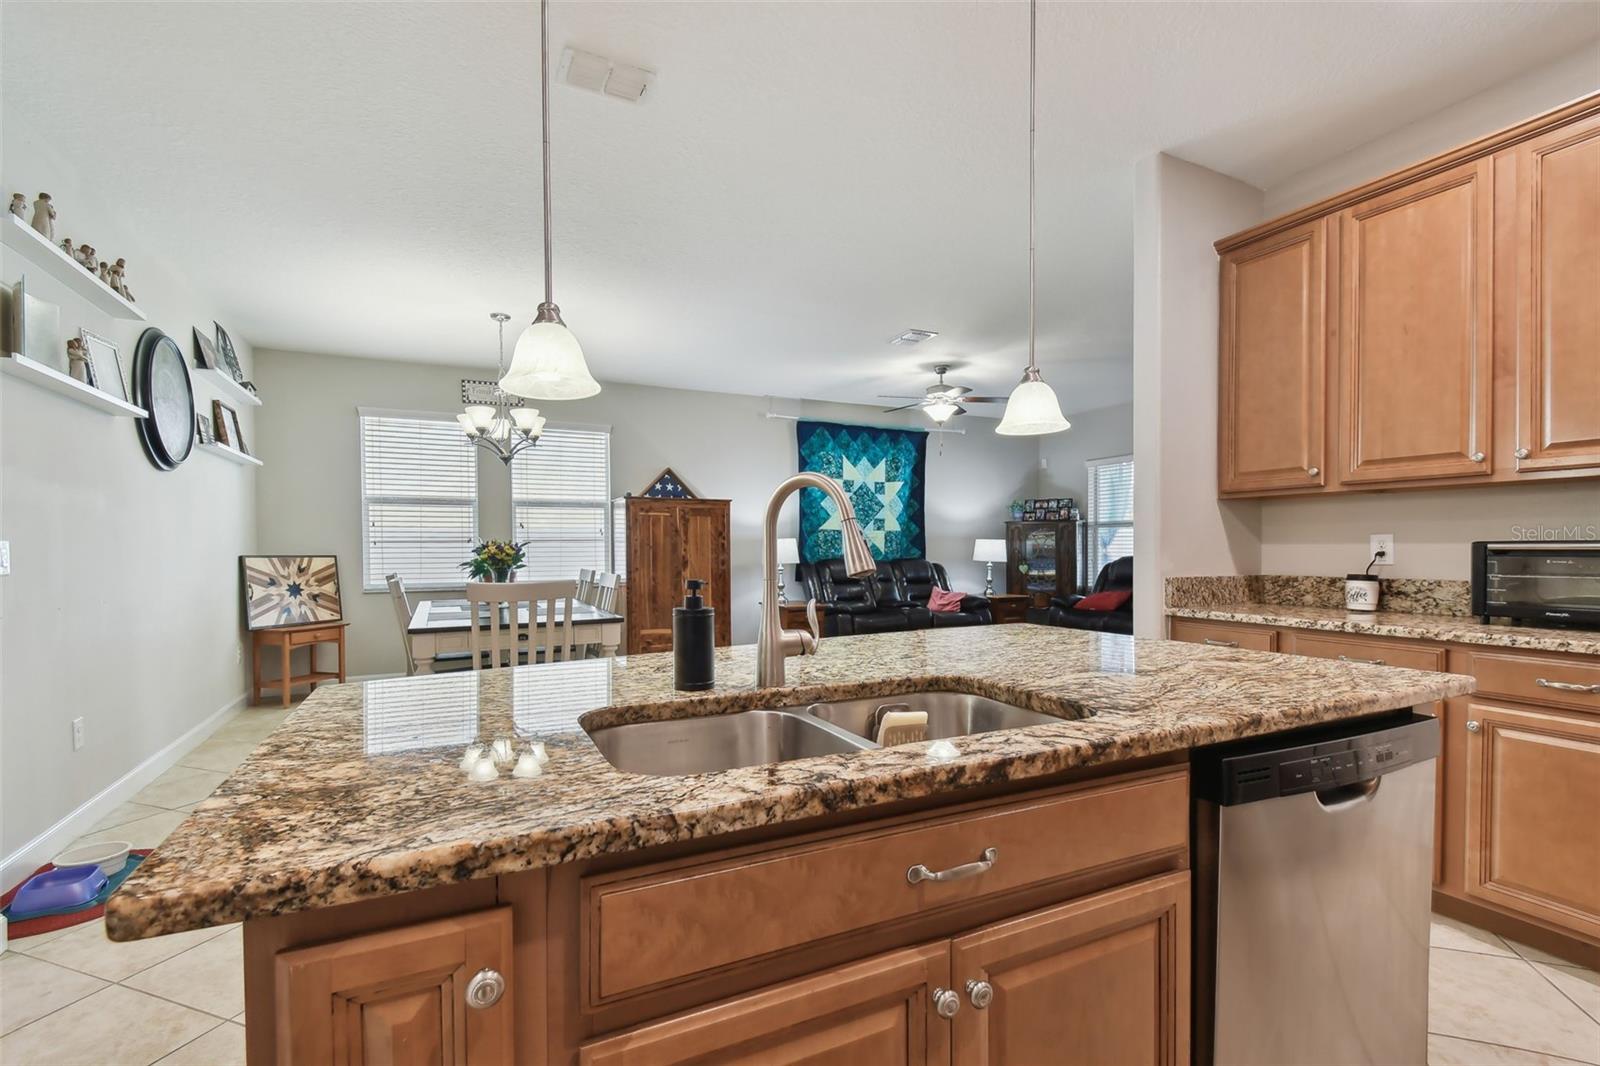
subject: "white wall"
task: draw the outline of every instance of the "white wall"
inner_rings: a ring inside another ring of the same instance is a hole
[[[1082,509],[1087,506],[1087,461],[1130,454],[1134,451],[1134,406],[1130,403],[1069,414],[1072,429],[1066,432],[1039,438],[1040,464],[1037,495],[1047,497],[1072,497]]]
[[[1135,172],[1135,464],[1135,624],[1138,635],[1157,636],[1162,632],[1163,582],[1169,576],[1249,574],[1260,567],[1259,510],[1254,502],[1220,501],[1216,496],[1218,261],[1212,241],[1255,222],[1262,215],[1260,190],[1205,168],[1162,154],[1140,161]]]
[[[1365,564],[1368,533],[1389,532],[1396,536],[1397,562],[1384,576],[1466,579],[1470,576],[1467,545],[1473,540],[1508,536],[1513,525],[1584,526],[1600,522],[1600,491],[1592,481],[1561,484],[1491,486],[1261,501],[1261,567],[1266,573],[1338,575]],[[1600,42],[1592,42],[1566,58],[1505,83],[1358,148],[1325,165],[1296,175],[1266,192],[1263,218],[1289,211],[1524,120],[1600,89]]]
[[[53,841],[40,842],[25,855],[19,849],[213,715],[242,698],[245,673],[236,656],[241,637],[237,556],[253,549],[256,492],[253,470],[198,453],[173,472],[158,471],[143,455],[132,420],[113,417],[5,375],[0,382],[0,537],[11,541],[12,573],[0,579],[0,843],[8,887],[15,867],[48,858]],[[9,285],[26,272],[29,292],[59,306],[64,338],[84,326],[118,343],[128,373],[136,339],[147,326],[160,327],[189,352],[191,326],[210,328],[217,312],[177,265],[147,259],[114,198],[115,180],[73,172],[70,130],[39,139],[6,112],[0,191],[51,192],[59,211],[57,233],[129,261],[129,283],[150,322],[113,321],[8,249],[0,257],[0,280]],[[85,718],[85,747],[72,751],[70,720]],[[95,818],[87,812],[57,836],[81,834]],[[247,369],[251,351],[235,339]]]
[[[266,406],[259,421],[258,450],[266,465],[259,475],[259,541],[263,551],[337,551],[351,626],[348,636],[349,670],[357,675],[401,670],[400,644],[387,595],[360,593],[361,553],[356,409],[360,406],[451,412],[459,411],[459,380],[478,375],[462,368],[265,351],[257,353],[257,377],[264,394],[294,396],[293,402]],[[733,637],[738,644],[755,640],[760,577],[759,526],[771,489],[796,469],[795,423],[764,418],[770,401],[759,397],[607,384],[599,395],[587,400],[547,404],[542,411],[552,421],[610,425],[612,432],[612,494],[641,493],[663,467],[671,466],[702,497],[731,498]],[[928,556],[948,566],[953,585],[976,591],[982,587],[982,566],[971,561],[974,538],[1002,536],[1010,500],[1033,495],[1039,445],[1031,438],[1004,438],[993,433],[993,419],[966,419],[966,435],[930,434],[925,495]],[[509,535],[509,490],[503,465],[487,455],[480,462],[480,524],[483,535]],[[771,406],[784,413],[862,424],[926,425],[917,411],[885,416],[875,407],[774,400]],[[794,535],[797,511],[791,502],[781,525],[784,535]]]

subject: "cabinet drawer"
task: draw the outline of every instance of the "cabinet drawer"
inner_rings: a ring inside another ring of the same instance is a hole
[[[645,873],[626,871],[586,878],[581,889],[586,998],[594,1005],[819,941],[1136,858],[1183,852],[1187,845],[1187,770],[1170,770],[1081,787],[1047,797],[971,810],[936,820],[912,822],[712,861],[687,862]],[[992,864],[952,880],[911,882],[907,873],[918,865],[940,872],[979,863],[992,847]],[[804,886],[827,886],[827,891],[807,892]]]
[[[1204,644],[1212,646],[1232,647],[1261,651],[1276,651],[1278,647],[1278,635],[1276,631],[1268,628],[1188,619],[1172,618],[1170,622],[1169,634],[1171,639]]]
[[[1495,695],[1540,704],[1557,705],[1600,712],[1600,662],[1588,663],[1520,655],[1473,652],[1473,672],[1478,682],[1477,693]]]
[[[1438,672],[1445,671],[1446,659],[1444,649],[1415,646],[1410,644],[1359,637],[1347,637],[1293,632],[1288,635],[1288,651],[1301,655]]]
[[[289,643],[294,646],[314,643],[336,641],[340,640],[342,629],[336,626],[321,629],[296,632],[289,634]]]

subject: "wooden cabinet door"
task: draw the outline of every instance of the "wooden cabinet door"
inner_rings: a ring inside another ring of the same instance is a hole
[[[950,1023],[937,1015],[931,1004],[936,990],[949,985],[949,944],[944,942],[897,951],[785,983],[589,1043],[579,1050],[581,1066],[666,1066],[673,1064],[805,1063],[809,1066],[950,1066]]]
[[[679,525],[678,542],[682,553],[679,572],[686,578],[695,577],[707,581],[708,587],[704,590],[708,604],[716,608],[714,643],[719,646],[731,645],[731,617],[729,531],[729,505],[725,500],[682,505],[678,510]],[[679,587],[680,600],[684,589]]]
[[[1340,214],[1340,402],[1344,482],[1357,483],[1482,475],[1491,473],[1493,161],[1485,159],[1454,168],[1347,209]]]
[[[672,607],[681,602],[681,587],[678,582],[683,554],[677,506],[652,506],[650,501],[630,501],[627,511],[628,568],[627,653],[634,654],[667,651],[672,647],[671,615]]]
[[[279,1063],[390,1064],[486,1064],[507,1062],[513,1057],[512,908],[500,907],[279,953],[275,962],[277,1050]],[[465,989],[474,976],[485,968],[499,972],[507,983],[505,992],[492,1006],[468,1007]]]
[[[1578,712],[1525,709],[1474,699],[1468,705],[1466,848],[1466,893],[1503,908],[1540,918],[1592,938],[1600,938],[1600,834],[1595,817],[1600,808],[1600,719]]]
[[[1219,491],[1227,493],[1319,486],[1325,484],[1324,425],[1326,379],[1325,270],[1327,219],[1320,219],[1224,254],[1221,265],[1221,317],[1219,383]]]
[[[1516,244],[1518,286],[1517,375],[1518,411],[1517,470],[1539,470],[1600,466],[1600,116],[1553,131],[1516,148],[1518,238]]]
[[[954,1021],[956,1061],[966,1066],[1020,1066],[1024,1064],[1181,1064],[1189,1060],[1189,874],[1179,873],[1148,880],[989,926],[952,942],[951,973],[963,1001]],[[993,991],[988,1007],[976,1008],[968,982],[986,981]]]

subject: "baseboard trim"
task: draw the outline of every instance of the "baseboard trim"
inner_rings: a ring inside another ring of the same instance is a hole
[[[140,763],[31,840],[0,860],[0,885],[7,891],[61,851],[72,840],[87,833],[94,824],[173,766],[196,745],[222,725],[224,721],[245,706],[248,693],[241,694]]]

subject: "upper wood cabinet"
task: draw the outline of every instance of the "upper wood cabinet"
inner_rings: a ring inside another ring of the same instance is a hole
[[[398,1064],[465,1066],[506,1062],[512,1058],[514,1014],[509,985],[512,963],[512,909],[500,907],[279,953],[275,963],[278,1063]],[[478,982],[502,982],[493,1002],[468,1003],[474,978],[486,971],[493,975]]]
[[[1219,487],[1224,493],[1319,486],[1325,483],[1324,420],[1326,378],[1326,220],[1320,219],[1225,254],[1222,258],[1219,390]]]
[[[1595,830],[1594,812],[1600,809],[1600,721],[1581,712],[1521,708],[1474,699],[1467,706],[1466,893],[1492,904],[1573,930],[1592,938],[1600,937],[1600,833]]]
[[[1493,163],[1484,158],[1347,209],[1340,214],[1340,408],[1344,446],[1342,480],[1349,483],[1486,474],[1491,470],[1490,418],[1492,385]]]
[[[1263,496],[1600,476],[1600,93],[1218,242],[1220,287],[1218,485],[1222,496]]]
[[[1600,466],[1600,116],[1531,139],[1516,149],[1518,248],[1517,279],[1517,389],[1519,405],[1516,459],[1519,470],[1542,470]]]

